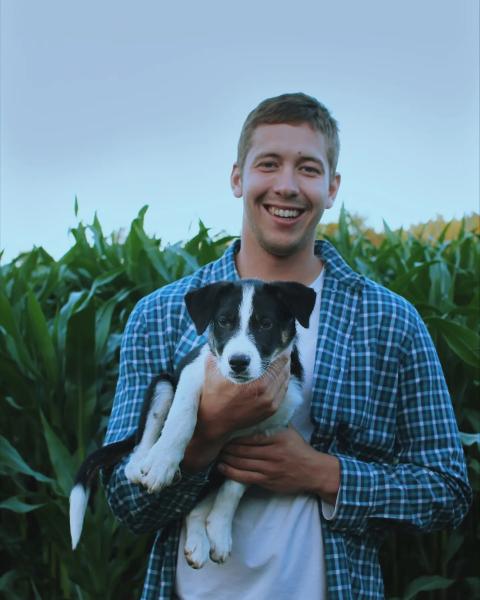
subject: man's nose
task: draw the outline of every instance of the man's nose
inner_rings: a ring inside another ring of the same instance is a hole
[[[296,173],[294,169],[286,166],[285,166],[277,172],[273,188],[273,191],[281,197],[293,197],[298,195],[299,191]]]

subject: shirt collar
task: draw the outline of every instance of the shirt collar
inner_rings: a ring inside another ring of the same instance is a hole
[[[319,256],[324,264],[325,272],[325,283],[329,280],[336,280],[340,285],[351,288],[362,289],[364,285],[364,277],[356,273],[345,261],[331,243],[325,240],[317,240],[315,243],[315,255]],[[235,254],[240,250],[240,239],[236,239],[227,249],[223,256],[214,263],[213,271],[217,279],[234,281],[240,279],[235,262]]]

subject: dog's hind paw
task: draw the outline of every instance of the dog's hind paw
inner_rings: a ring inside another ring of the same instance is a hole
[[[188,537],[185,543],[184,552],[186,560],[190,567],[197,569],[202,568],[209,558],[210,544],[207,536],[205,530],[202,532],[198,532]]]
[[[207,520],[207,531],[210,544],[210,557],[212,561],[220,564],[225,562],[231,554],[232,542],[231,529],[231,525],[223,522],[214,520],[210,521]]]

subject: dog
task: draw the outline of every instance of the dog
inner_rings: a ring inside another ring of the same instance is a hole
[[[207,332],[208,341],[192,350],[180,364],[175,375],[164,373],[154,378],[146,392],[137,432],[123,441],[107,445],[90,455],[80,467],[70,497],[70,527],[73,550],[79,542],[91,486],[99,469],[113,467],[124,455],[131,454],[124,473],[130,482],[142,485],[152,494],[169,485],[178,477],[185,450],[194,432],[207,358],[212,354],[221,374],[236,384],[241,385],[261,377],[272,362],[283,354],[290,355],[291,374],[286,394],[275,414],[257,424],[232,434],[229,439],[261,432],[271,434],[285,427],[302,401],[303,370],[296,345],[296,321],[306,328],[315,303],[316,293],[311,288],[295,282],[268,282],[247,279],[233,282],[225,281],[210,284],[187,293],[185,299],[186,307],[199,336]],[[209,558],[218,563],[224,562],[231,553],[233,516],[247,486],[225,478],[220,488],[207,494],[186,517],[186,541],[184,551],[188,564],[194,568],[201,568]]]

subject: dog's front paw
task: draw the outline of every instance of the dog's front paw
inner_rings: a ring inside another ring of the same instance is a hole
[[[185,544],[184,551],[185,557],[188,563],[192,568],[197,569],[202,568],[209,558],[210,544],[205,528],[196,528],[195,532],[188,535]]]
[[[232,546],[231,524],[222,519],[212,518],[213,519],[208,518],[206,526],[207,532],[210,543],[210,557],[212,561],[220,564],[225,562],[230,555]]]
[[[140,482],[147,490],[150,493],[156,492],[169,485],[180,477],[179,465],[179,461],[174,460],[170,461],[156,461],[150,452],[145,459],[141,462],[140,467],[141,477]]]

